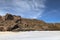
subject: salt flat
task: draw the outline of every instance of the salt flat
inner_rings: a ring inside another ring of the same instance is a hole
[[[0,40],[60,40],[60,31],[28,31],[30,32],[27,31],[25,32],[0,32]]]

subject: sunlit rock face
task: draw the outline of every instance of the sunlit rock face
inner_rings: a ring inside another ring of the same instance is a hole
[[[21,21],[21,17],[19,16],[15,16],[8,13],[4,16],[0,16],[0,31],[12,31],[14,28],[14,30],[18,28],[19,28],[18,23],[22,23],[19,21]]]
[[[9,14],[7,14],[4,16],[0,16],[0,31],[16,31],[14,32],[21,31],[41,31],[54,30],[60,30],[60,23],[56,23],[52,24],[53,23],[47,23],[41,20],[33,19],[29,19],[23,18],[20,16],[13,15],[8,13]]]

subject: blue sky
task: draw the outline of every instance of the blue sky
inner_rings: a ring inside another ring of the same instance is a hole
[[[10,13],[15,15],[19,15],[25,18],[34,18],[40,20],[42,20],[46,22],[60,22],[60,0],[0,0],[0,15],[5,15],[6,13]]]

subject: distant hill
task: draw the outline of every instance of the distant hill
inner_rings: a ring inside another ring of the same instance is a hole
[[[60,31],[60,23],[47,23],[41,20],[33,19],[22,18],[21,16],[12,15],[7,13],[5,16],[0,16],[0,31]]]

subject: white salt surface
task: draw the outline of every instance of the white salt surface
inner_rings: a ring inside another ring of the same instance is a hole
[[[0,40],[60,40],[60,31],[31,31],[29,32],[0,32]]]

